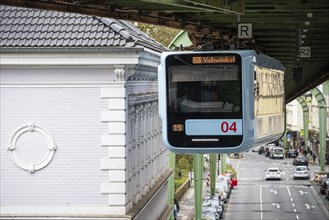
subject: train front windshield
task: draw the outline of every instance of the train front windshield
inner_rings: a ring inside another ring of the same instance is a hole
[[[223,146],[236,146],[240,144],[242,140],[242,134],[235,132],[237,124],[231,121],[242,119],[241,80],[241,60],[240,56],[236,54],[228,55],[205,55],[201,53],[199,54],[184,54],[168,56],[166,60],[167,71],[167,118],[171,125],[168,124],[168,138],[173,146],[183,146],[190,145],[190,147],[203,145],[208,147]],[[196,131],[195,127],[199,127],[202,131]],[[242,128],[242,124],[238,124]],[[222,124],[223,122],[228,124]]]

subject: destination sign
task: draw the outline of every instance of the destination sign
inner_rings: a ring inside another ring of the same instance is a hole
[[[192,63],[195,64],[210,64],[227,63],[236,63],[236,57],[234,56],[200,56],[194,56],[196,57],[192,57]]]

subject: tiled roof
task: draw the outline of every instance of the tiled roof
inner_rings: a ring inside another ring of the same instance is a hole
[[[131,47],[139,45],[158,51],[165,51],[165,47],[132,25],[130,22],[106,18],[103,18],[72,13],[68,13],[53,11],[15,7],[0,5],[0,47],[12,48],[21,47],[37,48],[44,47]]]

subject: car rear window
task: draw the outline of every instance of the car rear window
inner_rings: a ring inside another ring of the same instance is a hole
[[[276,169],[270,169],[267,171],[272,172],[278,172],[278,170]]]

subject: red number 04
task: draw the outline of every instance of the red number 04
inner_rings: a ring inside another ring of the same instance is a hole
[[[226,132],[231,131],[236,132],[237,130],[236,126],[236,122],[233,122],[230,126],[228,122],[223,122],[221,125],[221,131],[224,133],[228,133]]]

